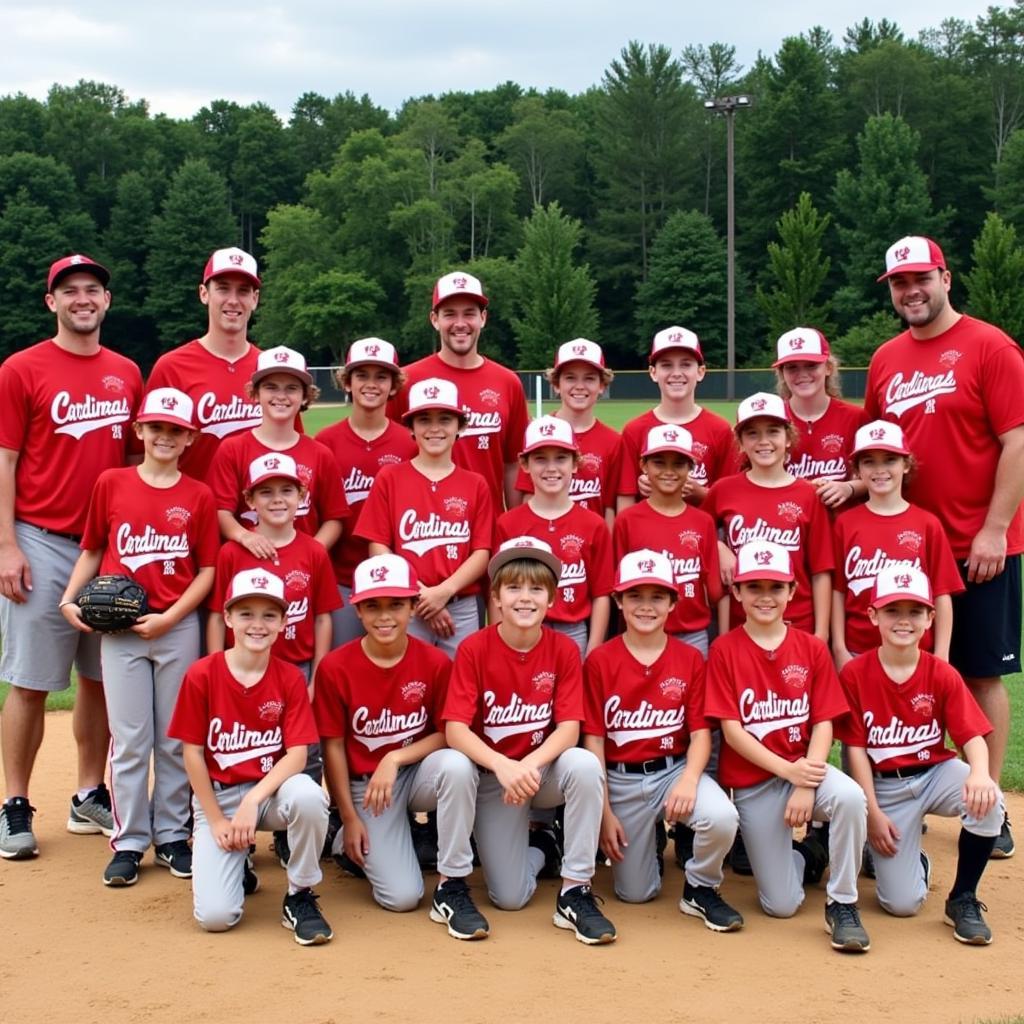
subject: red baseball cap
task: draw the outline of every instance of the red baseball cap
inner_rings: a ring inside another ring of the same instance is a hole
[[[658,331],[654,336],[648,359],[649,363],[653,365],[657,360],[658,356],[667,351],[677,349],[689,351],[701,364],[705,362],[699,338],[694,332],[682,327],[673,325]]]
[[[47,292],[52,292],[56,284],[65,277],[75,273],[88,273],[97,278],[105,288],[110,282],[110,273],[105,267],[89,257],[82,254],[73,254],[60,259],[51,264],[48,275]]]
[[[146,394],[143,400],[141,410],[136,419],[137,423],[154,422],[163,422],[189,429],[195,430],[194,413],[194,403],[190,396],[177,389],[169,387],[153,389]]]
[[[734,583],[762,580],[789,582],[794,580],[790,554],[787,549],[776,543],[767,541],[752,541],[740,547],[737,553],[737,563],[733,579]]]
[[[830,358],[830,348],[826,337],[817,329],[806,327],[799,327],[782,334],[777,340],[777,359],[771,366],[776,367],[792,362],[824,363]]]
[[[886,271],[876,279],[880,282],[895,274],[906,272],[926,272],[936,269],[946,269],[946,262],[941,249],[935,241],[923,236],[906,236],[893,243],[886,252]]]
[[[456,271],[440,277],[434,286],[432,307],[435,311],[440,304],[448,299],[461,296],[472,299],[484,308],[488,305],[488,300],[483,290],[481,282],[475,277],[463,271]]]
[[[284,584],[279,576],[261,569],[240,571],[230,581],[223,605],[225,610],[238,601],[251,597],[262,597],[275,603],[283,609],[287,609],[288,603],[284,594]]]
[[[413,568],[404,557],[394,554],[384,554],[366,559],[358,564],[353,573],[353,584],[349,603],[355,604],[371,598],[395,597],[402,598],[414,598],[418,596],[419,590],[416,573]]]
[[[519,453],[521,457],[543,447],[561,448],[576,453],[578,448],[572,426],[566,421],[550,415],[545,415],[531,421],[525,430],[523,450]]]
[[[600,370],[605,369],[605,361],[602,349],[599,345],[587,339],[580,337],[564,343],[557,350],[554,367],[557,370],[572,362],[582,362]]]
[[[934,608],[931,584],[926,574],[916,567],[905,565],[890,565],[880,570],[876,576],[870,604],[877,609],[900,600],[908,600]]]
[[[625,554],[619,563],[613,588],[616,593],[622,593],[634,587],[645,585],[659,586],[678,594],[678,585],[676,581],[672,562],[666,554],[649,549],[642,549]]]
[[[209,258],[205,266],[203,277],[204,284],[215,277],[230,274],[239,274],[250,279],[254,284],[256,288],[260,288],[261,284],[256,260],[252,255],[237,247],[231,247],[214,251]]]

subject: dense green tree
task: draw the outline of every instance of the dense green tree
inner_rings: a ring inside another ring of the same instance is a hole
[[[304,93],[294,104],[289,122],[289,144],[297,169],[304,175],[316,170],[327,171],[338,149],[354,131],[374,128],[386,132],[391,121],[387,111],[375,105],[367,94],[358,98],[350,90],[329,99],[315,92]]]
[[[1024,251],[1018,243],[1016,230],[1012,225],[1006,224],[998,214],[990,212],[974,245],[972,270],[963,277],[967,292],[967,312],[997,325],[1020,342],[1024,339]]]
[[[1024,130],[1018,129],[1009,136],[1003,151],[1003,158],[997,184],[989,193],[996,211],[1000,214],[1003,220],[1020,231],[1024,231]]]
[[[880,344],[900,333],[904,325],[890,308],[877,311],[863,318],[835,341],[832,345],[833,352],[844,366],[853,367],[867,367],[873,354]]]
[[[15,95],[0,97],[0,156],[10,155],[17,152],[24,152],[41,154],[44,148],[48,111],[43,103],[21,93]]]
[[[294,164],[288,136],[275,113],[262,103],[251,107],[237,134],[237,153],[232,164],[231,181],[239,223],[238,239],[241,245],[249,251],[256,252],[256,240],[266,221],[266,213],[272,206],[294,200],[297,189],[298,171]]]
[[[295,282],[291,305],[294,320],[291,331],[292,345],[306,354],[310,362],[336,363],[343,362],[346,349],[353,340],[374,334],[377,328],[377,311],[385,296],[378,284],[360,273],[333,269]]]

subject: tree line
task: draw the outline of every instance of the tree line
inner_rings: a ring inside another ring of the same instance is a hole
[[[1024,255],[1016,234],[1024,228],[1024,0],[969,22],[952,18],[910,40],[892,20],[861,20],[838,41],[818,26],[785,41],[744,69],[730,44],[628,43],[591,88],[577,95],[525,89],[510,81],[491,89],[411,98],[394,114],[351,92],[299,96],[286,123],[267,105],[215,100],[186,120],[155,114],[114,85],[89,81],[53,86],[44,102],[19,94],[0,97],[0,357],[46,336],[53,320],[40,301],[46,267],[58,254],[84,250],[111,267],[114,298],[104,337],[148,368],[160,353],[199,333],[203,320],[194,289],[210,250],[235,243],[258,256],[264,283],[252,334],[264,344],[289,344],[317,363],[337,362],[352,339],[376,333],[396,343],[407,360],[430,350],[434,338],[426,317],[433,280],[458,265],[482,278],[493,301],[484,350],[523,370],[548,365],[556,343],[581,334],[601,342],[613,367],[634,367],[656,328],[676,321],[699,332],[712,366],[726,361],[725,124],[703,106],[707,99],[745,92],[754,102],[735,116],[738,365],[764,365],[776,334],[802,322],[821,326],[846,364],[864,364],[877,344],[900,329],[877,277],[888,245],[903,233],[927,233],[941,242],[954,273],[954,303],[1024,338]]]

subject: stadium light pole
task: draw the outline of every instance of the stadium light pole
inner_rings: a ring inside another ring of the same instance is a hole
[[[725,118],[727,126],[727,366],[726,399],[735,400],[735,231],[734,186],[734,119],[737,111],[748,107],[753,103],[749,95],[735,95],[708,100],[704,102],[705,109]]]

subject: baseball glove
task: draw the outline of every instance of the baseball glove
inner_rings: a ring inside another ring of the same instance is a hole
[[[82,621],[97,631],[113,633],[130,629],[148,610],[147,596],[144,588],[132,578],[122,575],[101,575],[88,582],[77,595],[76,602],[80,610]]]

